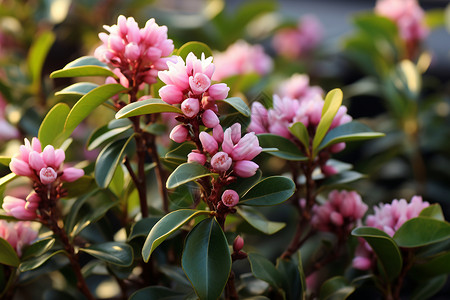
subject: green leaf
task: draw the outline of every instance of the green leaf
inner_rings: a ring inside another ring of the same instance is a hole
[[[63,184],[63,188],[68,192],[66,197],[71,198],[78,197],[91,191],[96,188],[97,188],[97,185],[94,178],[90,176],[85,175],[73,182],[64,182]]]
[[[325,179],[321,187],[325,187],[329,188],[336,187],[355,181],[361,179],[365,177],[365,175],[355,171],[345,171],[331,176]]]
[[[305,299],[306,295],[306,288],[307,290],[306,282],[306,278],[303,266],[302,258],[300,248],[296,253],[296,257],[298,265],[298,268],[300,276],[301,285],[302,291],[302,295],[301,299]]]
[[[99,86],[99,85],[93,83],[87,82],[80,82],[71,85],[67,87],[62,90],[55,93],[55,96],[63,96],[66,98],[71,99],[75,99],[77,100],[83,96]]]
[[[295,123],[289,127],[290,132],[297,138],[298,138],[305,148],[308,154],[309,152],[309,150],[310,144],[308,131],[304,124],[300,122]]]
[[[165,158],[166,159],[179,161],[186,162],[187,160],[187,156],[192,150],[197,149],[195,145],[191,143],[183,143],[176,148],[166,153]]]
[[[65,127],[66,134],[70,135],[73,131],[93,110],[111,97],[121,92],[126,90],[126,88],[119,84],[106,84],[98,87],[81,97],[79,101],[73,106],[69,113],[66,120]]]
[[[428,245],[442,241],[450,238],[450,224],[447,222],[425,217],[419,217],[408,220],[404,223],[395,233],[393,238],[397,243],[400,247],[410,248],[423,246]]]
[[[232,97],[223,100],[217,101],[220,102],[224,102],[229,104],[230,105],[243,115],[247,117],[249,117],[251,116],[251,112],[248,106],[247,105],[241,98],[237,97]]]
[[[149,234],[151,230],[160,219],[159,217],[147,217],[149,218],[144,218],[138,221],[132,225],[129,237],[128,236],[128,241],[130,241],[135,238],[138,237],[147,237]]]
[[[264,179],[250,189],[240,200],[238,205],[263,206],[268,206],[280,204],[290,198],[293,194],[295,190],[295,186],[294,182],[290,179],[282,176],[273,176]]]
[[[302,299],[302,287],[301,278],[297,264],[294,263],[294,261],[282,259],[278,259],[276,267],[283,279],[282,282],[283,289],[286,293],[286,299]]]
[[[353,122],[346,123],[331,130],[327,133],[325,137],[320,144],[317,151],[319,151],[332,145],[337,143],[377,138],[385,136],[385,133],[374,132],[368,127],[365,125],[356,121],[351,121]]]
[[[52,248],[55,242],[55,238],[51,237],[50,237],[43,239],[36,242],[24,248],[23,255],[22,253],[21,260],[26,260],[32,257],[41,256]]]
[[[330,299],[337,300],[345,299],[353,293],[356,287],[350,285],[344,277],[340,276],[335,277],[331,278],[324,282],[320,289],[319,298],[321,300],[326,300]]]
[[[120,110],[116,113],[115,118],[118,119],[128,118],[134,116],[149,114],[165,112],[170,112],[182,114],[181,109],[175,106],[169,104],[158,98],[154,98],[152,99],[148,99],[131,103],[127,105]]]
[[[280,222],[272,222],[268,220],[260,213],[256,210],[252,208],[248,207],[249,208],[238,208],[237,211],[239,215],[253,227],[258,230],[266,234],[270,235],[275,233],[282,229],[286,226],[286,223]]]
[[[429,258],[424,262],[420,262],[420,260],[418,260],[411,270],[411,274],[416,274],[415,278],[424,278],[422,277],[428,278],[441,275],[450,274],[450,251],[445,252],[437,254]]]
[[[271,148],[278,149],[278,151],[274,151],[268,152],[272,155],[286,160],[299,161],[304,161],[308,159],[293,142],[283,137],[277,135],[271,134],[258,134],[257,136],[259,141],[259,145],[263,148]]]
[[[33,270],[39,267],[49,260],[49,259],[58,254],[68,254],[63,250],[59,250],[57,251],[44,253],[44,254],[39,256],[33,257],[32,258],[21,262],[19,268],[20,271],[23,272]]]
[[[210,172],[207,168],[199,164],[195,163],[184,163],[177,167],[170,175],[166,183],[166,187],[169,189],[175,188],[181,185],[194,180],[207,176],[211,176],[215,174]]]
[[[240,197],[244,195],[246,193],[255,185],[261,180],[262,174],[262,172],[259,168],[254,175],[250,177],[244,178],[240,178],[236,181],[228,185],[227,188],[236,191],[239,195]]]
[[[133,250],[131,246],[127,244],[118,242],[107,242],[105,243],[92,245],[86,248],[80,248],[80,250],[89,254],[103,261],[117,265],[126,267],[131,265],[133,261]]]
[[[180,298],[180,299],[184,299],[183,294],[178,293],[174,291],[171,289],[161,286],[151,286],[139,290],[135,292],[130,296],[129,300],[174,300]]]
[[[204,220],[193,228],[186,238],[182,259],[182,267],[186,275],[192,284],[196,292],[200,299],[209,299],[214,300],[219,298],[227,282],[231,268],[231,257],[226,237],[215,218],[209,218]]]
[[[200,215],[208,215],[212,213],[208,211],[199,211],[191,209],[182,209],[180,210],[174,211],[166,215],[155,224],[152,228],[144,244],[142,251],[142,255],[145,262],[148,261],[153,251],[166,239],[177,230],[189,221],[194,218]]]
[[[370,245],[374,251],[389,280],[395,279],[400,273],[402,269],[403,260],[399,249],[396,243],[389,235],[382,231],[376,228],[370,227],[359,227],[352,230],[352,235],[355,236],[364,238]]]
[[[251,268],[251,271],[255,277],[268,283],[273,287],[278,289],[282,287],[282,276],[280,273],[270,261],[263,256],[259,254],[255,253],[249,253],[248,256]]]
[[[107,65],[101,62],[93,56],[85,56],[77,59],[73,61],[66,65],[63,69],[55,71],[50,74],[50,78],[74,77],[91,76],[110,76],[115,77],[115,75],[112,71],[107,68]]]
[[[440,275],[442,276],[435,277],[428,280],[424,282],[419,282],[414,289],[411,296],[411,300],[415,300],[430,299],[437,293],[442,289],[447,281],[447,275]]]
[[[16,252],[10,244],[4,239],[0,237],[0,264],[8,265],[14,267],[18,267],[20,263],[20,260]]]
[[[33,84],[34,89],[39,89],[41,82],[41,75],[43,66],[48,53],[51,47],[55,40],[55,34],[51,31],[46,31],[40,34],[32,45],[28,54],[27,63],[28,63],[28,67]]]
[[[18,176],[14,173],[10,173],[10,174],[3,176],[5,177],[0,178],[0,186],[1,188],[4,184],[5,185],[15,179],[19,177],[20,176]]]
[[[129,126],[116,128],[109,130],[98,136],[94,137],[88,141],[87,146],[87,150],[91,151],[97,148],[116,137],[120,136],[124,133],[128,131],[130,133],[127,137],[127,139],[132,132],[133,131],[129,129],[133,126],[131,125],[127,125]]]
[[[49,145],[53,145],[55,147],[59,147],[60,145],[54,143],[57,139],[60,134],[63,133],[66,119],[70,111],[70,109],[68,105],[64,103],[58,103],[49,111],[44,119],[41,124],[39,129],[38,138],[41,143],[42,147]]]
[[[179,48],[176,54],[184,59],[182,60],[186,60],[186,58],[190,52],[193,52],[199,60],[201,58],[201,54],[204,53],[206,59],[207,58],[213,56],[212,53],[211,48],[210,50],[209,46],[204,43],[196,41],[191,41],[186,43]]]
[[[433,204],[425,208],[420,212],[419,217],[427,217],[442,221],[446,221],[445,220],[441,206],[438,204]]]
[[[122,160],[125,154],[125,151],[130,142],[133,140],[134,134],[127,139],[123,139],[116,141],[114,141],[107,145],[100,153],[97,158],[95,166],[95,178],[98,185],[102,188],[107,188],[112,179],[118,165]]]
[[[5,165],[3,166],[8,166],[11,160],[11,157],[7,156],[0,156],[0,164]]]
[[[313,153],[316,154],[319,146],[329,129],[337,112],[340,107],[342,103],[343,95],[342,91],[339,89],[334,89],[326,94],[325,101],[322,112],[321,119],[317,127],[316,132],[313,139]]]

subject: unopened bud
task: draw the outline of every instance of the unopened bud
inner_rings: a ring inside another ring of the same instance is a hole
[[[234,252],[238,252],[243,249],[244,243],[244,242],[243,238],[238,235],[235,239],[233,243],[233,248]]]

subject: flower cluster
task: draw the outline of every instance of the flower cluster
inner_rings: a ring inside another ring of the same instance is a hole
[[[393,200],[391,204],[382,204],[374,207],[374,215],[368,215],[365,222],[367,226],[375,227],[385,232],[392,237],[399,228],[408,220],[418,216],[423,209],[429,206],[428,202],[422,200],[422,196],[413,196],[409,203],[404,199],[396,200],[398,199]],[[356,250],[355,257],[353,260],[353,267],[358,269],[365,270],[371,268],[373,260],[373,252],[370,246],[367,242],[361,240]]]
[[[378,14],[387,17],[396,23],[398,27],[400,35],[405,41],[419,41],[424,39],[428,35],[428,30],[424,23],[424,12],[416,0],[378,0],[376,4],[375,11]]]
[[[144,83],[152,84],[157,82],[157,77],[158,71],[167,69],[167,62],[173,58],[167,57],[173,52],[174,48],[173,41],[167,37],[167,26],[158,26],[153,18],[147,21],[144,28],[140,29],[136,21],[132,17],[126,18],[121,14],[118,18],[117,25],[103,26],[109,33],[100,33],[99,37],[103,44],[96,49],[94,54],[99,60],[109,64],[114,68],[113,71],[119,79],[120,84],[126,87],[133,85],[138,86]],[[115,82],[114,78],[108,78],[106,82]]]
[[[284,28],[279,30],[275,35],[272,42],[273,47],[278,54],[289,59],[296,59],[310,52],[317,47],[322,38],[322,27],[318,20],[313,16],[307,15],[299,20],[296,28]]]
[[[334,190],[328,194],[328,201],[321,205],[313,205],[313,216],[311,220],[312,226],[318,230],[332,232],[337,228],[344,228],[350,230],[355,226],[355,223],[362,219],[368,208],[366,204],[362,200],[359,194],[354,191],[340,191]]]
[[[51,145],[47,145],[43,150],[40,142],[37,138],[33,138],[31,144],[28,139],[24,139],[24,145],[20,145],[19,153],[13,157],[9,165],[11,171],[17,175],[29,177],[31,179],[36,183],[42,185],[47,185],[55,182],[59,179],[66,182],[73,182],[85,174],[83,170],[71,167],[62,169],[62,166],[65,159],[65,152],[61,149],[56,149]]]
[[[260,45],[251,45],[243,40],[240,40],[229,46],[224,52],[214,54],[214,63],[216,67],[216,71],[213,76],[213,80],[221,80],[230,76],[254,73],[261,75],[266,75],[272,70],[273,66],[272,59],[264,51],[263,47]]]
[[[12,222],[10,223],[4,220],[0,220],[0,237],[6,240],[14,249],[19,257],[22,255],[22,251],[23,247],[28,245],[32,243],[38,236],[38,232],[32,228],[30,222]]]
[[[5,210],[6,214],[10,215],[20,220],[32,220],[37,217],[36,210],[38,209],[41,198],[34,191],[27,196],[26,200],[11,196],[5,196],[3,200],[2,208]]]
[[[205,132],[201,132],[199,136],[203,149],[211,157],[210,162],[211,168],[216,172],[223,174],[232,171],[238,176],[243,177],[250,177],[255,174],[259,166],[251,160],[255,157],[262,151],[255,133],[251,132],[241,137],[241,124],[235,123],[224,131],[220,125],[213,128],[213,136]],[[188,155],[188,162],[196,162],[204,165],[207,160],[206,154],[202,153],[198,150],[195,150]],[[219,144],[221,144],[221,151],[219,151]]]

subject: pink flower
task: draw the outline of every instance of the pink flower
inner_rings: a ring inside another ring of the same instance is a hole
[[[244,240],[243,239],[239,234],[235,239],[233,243],[233,248],[234,252],[238,252],[243,249],[244,244]]]
[[[222,126],[218,125],[213,128],[213,136],[215,140],[219,143],[222,143],[224,138],[224,132]]]
[[[228,155],[227,153],[223,152],[217,152],[211,159],[211,165],[214,170],[218,172],[224,172],[228,170],[231,166],[232,164],[232,160]]]
[[[185,100],[184,100],[181,105],[181,109],[184,115],[185,115],[190,118],[191,118],[197,115],[200,109],[200,104],[198,99],[194,98],[189,98]]]
[[[166,85],[159,90],[159,95],[163,101],[167,102],[169,104],[178,104],[182,102],[184,97],[182,92],[180,89],[173,85]]]
[[[214,84],[209,87],[208,92],[209,96],[214,100],[222,100],[227,98],[230,88],[224,83],[217,83],[219,84]]]
[[[37,217],[35,209],[31,209],[26,208],[27,201],[26,200],[10,196],[5,196],[7,197],[4,197],[2,206],[6,213],[7,214],[12,216],[20,220],[31,220],[36,218]]]
[[[65,169],[64,168],[61,178],[62,181],[68,182],[72,182],[77,180],[83,176],[84,175],[84,171],[82,169],[72,168],[74,167],[70,167]]]
[[[324,93],[322,89],[318,86],[310,86],[309,78],[308,75],[302,74],[294,74],[288,79],[280,83],[276,93],[278,95],[281,97],[287,97],[292,99],[296,99],[302,103],[302,100],[314,97],[318,95],[323,98]]]
[[[252,112],[251,117],[251,121],[247,129],[250,132],[255,132],[256,134],[265,133],[269,132],[268,125],[268,112],[267,110],[261,103],[257,102],[253,102],[251,110]]]
[[[213,128],[219,125],[219,120],[216,114],[216,113],[209,109],[205,111],[204,111],[202,115],[202,121],[205,126],[209,128]]]
[[[204,74],[200,73],[198,73],[193,76],[189,76],[189,84],[191,89],[194,94],[198,95],[203,93],[207,91],[210,86],[211,82],[210,78]]]
[[[237,161],[240,160],[250,160],[257,156],[257,155],[261,153],[262,149],[259,145],[258,139],[254,133],[252,132],[245,134],[234,147],[231,155],[233,159]]]
[[[42,168],[39,173],[40,179],[40,181],[44,184],[50,184],[54,182],[58,176],[56,172],[53,168],[49,167],[45,168]]]
[[[210,154],[213,155],[218,151],[218,144],[216,140],[212,136],[205,132],[200,132],[199,137],[201,143],[204,150]]]
[[[196,152],[192,152],[188,154],[187,161],[189,163],[194,163],[192,162],[198,163],[202,165],[204,165],[206,162],[206,155],[205,155],[201,153]]]
[[[241,160],[236,162],[233,167],[233,171],[239,176],[245,178],[250,177],[256,174],[257,169],[259,168],[258,164],[257,164],[252,161],[245,160]]]
[[[239,196],[236,191],[232,190],[225,190],[222,195],[221,199],[224,204],[229,207],[233,207],[236,206],[239,201]],[[242,250],[242,247],[241,248]]]
[[[34,173],[33,172],[29,164],[28,163],[21,160],[16,157],[13,157],[9,165],[10,170],[17,175],[22,176],[30,176]]]
[[[187,129],[184,125],[176,125],[172,130],[169,137],[174,141],[177,143],[182,143],[187,140],[188,135],[189,133]]]
[[[0,237],[6,240],[14,249],[19,257],[22,255],[22,251],[23,247],[28,245],[32,243],[36,239],[38,235],[37,231],[31,228],[31,222],[8,222],[4,220],[0,220]]]

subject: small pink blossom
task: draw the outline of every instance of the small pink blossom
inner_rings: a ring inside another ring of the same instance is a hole
[[[188,154],[187,158],[187,162],[190,163],[198,163],[202,165],[203,165],[206,163],[206,159],[207,159],[205,154],[200,153],[196,152],[192,152]]]
[[[184,125],[176,125],[172,130],[169,136],[171,140],[175,141],[177,143],[182,143],[187,140],[188,135],[189,133],[187,129]]]
[[[3,200],[2,208],[5,210],[6,214],[10,215],[20,220],[32,220],[36,218],[37,217],[35,209],[28,209],[26,206],[27,202],[26,200],[10,196],[5,196]]]
[[[33,172],[29,164],[28,163],[21,160],[16,157],[13,157],[9,165],[10,170],[14,173],[19,176],[30,176],[34,173]]]
[[[42,168],[39,173],[40,179],[40,181],[44,184],[50,184],[54,182],[58,176],[56,172],[53,168],[49,167],[45,168]]]
[[[216,139],[209,134],[203,131],[204,132],[200,132],[199,137],[201,143],[204,150],[210,154],[213,155],[218,151],[218,147],[219,147],[217,142]]]
[[[239,196],[236,191],[232,190],[225,190],[222,195],[221,199],[224,204],[229,207],[233,207],[236,206],[239,201]],[[241,248],[242,250],[242,247]]]
[[[72,182],[77,180],[83,176],[84,175],[84,171],[81,169],[70,167],[65,169],[64,168],[61,178],[62,181],[68,182]]]
[[[216,113],[209,109],[205,111],[204,111],[202,115],[202,121],[205,126],[209,128],[213,128],[219,125],[219,120],[216,114]]]
[[[222,100],[227,98],[230,88],[224,83],[217,83],[219,84],[214,84],[209,87],[208,92],[209,96],[214,100]]]
[[[204,74],[200,73],[198,73],[193,76],[189,76],[189,84],[191,89],[194,94],[198,95],[203,93],[207,91],[210,86],[211,82],[210,78]]]
[[[232,163],[232,159],[229,157],[227,153],[223,152],[217,152],[211,159],[211,165],[214,170],[218,172],[224,172],[231,168]]]
[[[233,243],[233,248],[234,252],[238,252],[242,250],[244,245],[244,241],[242,237],[239,234],[235,239]]]
[[[185,100],[184,100],[181,105],[181,109],[184,115],[185,115],[190,118],[191,118],[197,115],[200,109],[200,104],[198,99],[194,98],[189,98]]]
[[[182,102],[184,97],[182,91],[175,86],[173,85],[166,85],[159,90],[159,95],[163,101],[167,102],[169,104],[178,104]]]
[[[36,230],[32,229],[30,222],[8,222],[4,220],[0,220],[0,237],[6,240],[14,249],[19,257],[22,255],[22,251],[23,247],[29,245],[37,238],[38,234]]]
[[[244,160],[240,160],[242,161],[237,161],[234,165],[233,170],[236,174],[237,175],[244,178],[250,177],[256,174],[257,169],[259,168],[258,164],[257,164],[252,161]]]

